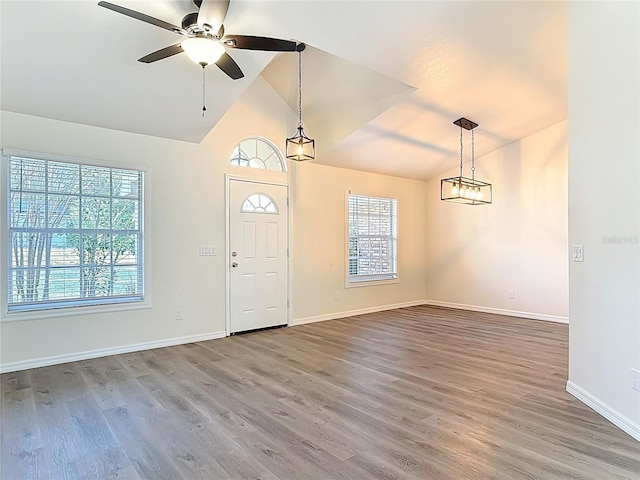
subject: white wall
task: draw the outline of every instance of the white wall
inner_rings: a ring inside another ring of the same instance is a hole
[[[427,283],[426,298],[430,303],[558,321],[568,321],[567,212],[567,122],[563,121],[531,136],[476,159],[476,178],[493,184],[493,204],[473,206],[440,201],[440,178],[429,181],[426,218],[428,235],[426,245]],[[460,170],[455,169],[440,176],[444,178],[458,175]],[[465,155],[465,175],[470,177],[470,166]],[[514,291],[514,299],[509,299],[509,289]]]
[[[569,243],[584,245],[584,263],[570,263],[570,312],[571,316],[568,390],[640,440],[640,392],[631,389],[631,368],[640,369],[640,196],[640,4],[636,2],[570,2],[569,7]]]
[[[423,247],[426,235],[425,222],[426,203],[424,182],[305,163],[297,165],[293,186],[294,210],[294,225],[293,250],[295,258],[293,276],[293,304],[294,324],[343,316],[344,312],[357,313],[423,303],[425,287]],[[394,198],[398,199],[399,283],[381,286],[362,286],[346,288],[346,193],[350,190],[355,194]]]
[[[260,76],[199,145],[6,112],[1,112],[1,147],[103,161],[137,164],[150,169],[150,197],[147,204],[147,213],[151,221],[151,245],[146,257],[152,268],[151,278],[147,279],[152,295],[152,307],[148,309],[34,319],[0,323],[0,365],[5,371],[117,351],[144,347],[147,341],[154,345],[225,335],[225,173],[255,177],[258,172],[229,165],[229,156],[234,145],[243,138],[254,135],[266,137],[283,147],[284,139],[295,131],[296,115]],[[397,304],[424,298],[424,279],[408,258],[418,250],[412,245],[421,238],[423,226],[412,227],[412,217],[415,213],[411,191],[419,197],[422,183],[314,165],[299,166],[300,182],[292,181],[295,192],[292,207],[295,213],[292,236],[294,240],[293,275],[296,282],[293,300],[294,318],[329,315],[342,311]],[[404,291],[405,284],[357,290],[343,295],[340,302],[325,304],[326,292],[343,291],[344,235],[344,188],[359,188],[361,193],[399,196],[401,204],[401,230],[406,237],[401,246],[403,276],[413,289],[410,295]],[[323,273],[328,259],[334,260],[336,276],[319,282],[317,274]],[[199,246],[203,244],[217,246],[218,256],[199,257]],[[175,308],[184,308],[184,321],[175,321]],[[267,176],[273,180],[286,181],[287,175],[274,174]],[[6,239],[0,237],[0,251],[6,252]],[[5,195],[5,183],[0,183],[0,195]],[[6,212],[3,208],[0,221],[6,222]],[[323,234],[328,242],[316,241]],[[308,254],[308,247],[313,249],[312,258]]]

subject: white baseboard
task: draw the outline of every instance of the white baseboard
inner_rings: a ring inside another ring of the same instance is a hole
[[[3,364],[0,365],[0,373],[5,373],[71,362],[113,355],[120,354],[190,343],[222,338],[226,336],[225,331],[178,337],[162,340],[139,343],[75,353],[45,357]]]
[[[371,307],[355,310],[345,311],[316,316],[293,319],[290,325],[293,326],[301,325],[323,321],[343,318],[377,312],[426,304],[424,300],[408,302]]]
[[[588,406],[635,439],[640,442],[640,425],[618,412],[582,388],[571,381],[567,381],[566,391]]]
[[[454,303],[435,300],[425,300],[424,304],[458,309],[475,311],[479,312],[518,317],[530,319],[539,320],[568,324],[569,320],[568,317],[543,314],[495,308],[472,305]]]

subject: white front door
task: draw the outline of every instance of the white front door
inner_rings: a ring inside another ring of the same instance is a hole
[[[229,333],[236,333],[249,330],[287,324],[288,318],[287,300],[288,296],[288,267],[287,251],[288,225],[287,186],[230,179],[229,184],[229,303],[230,307],[229,322]]]

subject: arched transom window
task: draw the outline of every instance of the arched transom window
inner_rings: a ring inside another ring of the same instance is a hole
[[[239,144],[234,147],[231,157],[230,162],[233,165],[244,167],[275,171],[286,172],[286,164],[283,159],[281,152],[270,142],[264,139],[256,137],[252,137],[242,140]]]
[[[248,196],[243,202],[241,210],[242,213],[253,213],[278,214],[278,207],[271,197],[262,193],[256,193]]]

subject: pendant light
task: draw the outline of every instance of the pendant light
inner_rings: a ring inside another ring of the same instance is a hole
[[[293,136],[286,139],[286,158],[296,161],[314,160],[315,156],[315,140],[306,136],[303,129],[302,116],[301,66],[301,53],[304,49],[304,44],[300,44],[297,49],[298,55],[298,97],[299,121],[297,129],[297,133]]]
[[[475,142],[474,129],[479,125],[463,117],[452,123],[460,127],[460,167],[459,176],[443,179],[441,181],[441,200],[473,205],[488,204],[492,204],[492,185],[475,179]],[[463,177],[463,134],[464,130],[471,130],[471,178]]]

